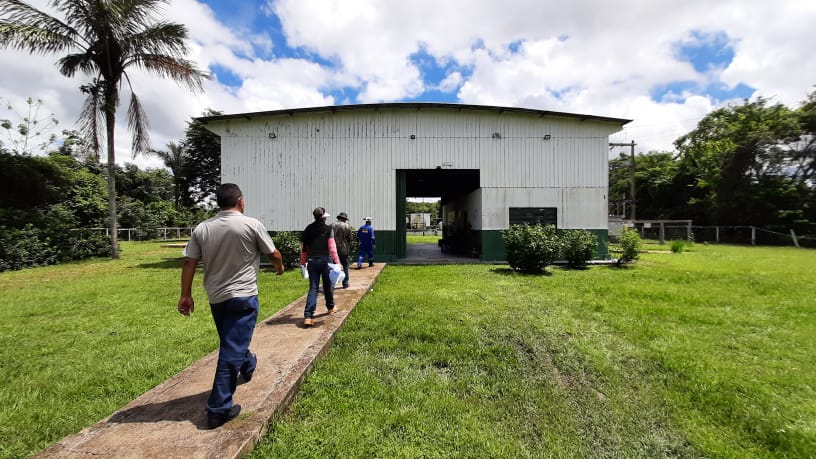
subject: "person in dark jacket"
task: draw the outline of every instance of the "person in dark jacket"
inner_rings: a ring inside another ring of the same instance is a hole
[[[326,219],[330,216],[321,206],[313,210],[314,221],[305,228],[301,237],[302,244],[301,248],[300,265],[306,265],[309,278],[309,289],[304,314],[304,326],[308,327],[313,325],[319,287],[322,278],[325,302],[329,314],[335,314],[333,291],[333,286],[330,280],[330,269],[329,264],[332,260],[335,264],[340,264],[332,228],[326,224]]]
[[[339,257],[345,276],[342,283],[344,289],[349,287],[349,257],[354,231],[353,227],[348,222],[348,215],[344,212],[340,212],[337,217],[337,221],[331,225],[334,231],[335,239]]]

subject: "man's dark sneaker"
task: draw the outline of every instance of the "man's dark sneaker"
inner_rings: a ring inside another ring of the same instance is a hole
[[[250,382],[254,374],[255,368],[254,366],[251,371],[247,371],[243,366],[240,370],[240,375],[244,380],[246,382]],[[257,363],[257,359],[255,355],[256,354],[251,354],[252,356],[253,357],[249,360],[255,360]]]
[[[368,265],[369,267],[373,267],[374,265],[374,263],[369,263]]]
[[[349,284],[343,284],[342,287],[343,289],[347,289],[349,288]]]
[[[241,406],[237,404],[232,406],[230,410],[226,413],[217,415],[208,415],[207,423],[208,429],[214,429],[219,427],[225,423],[233,419],[239,415],[241,411]]]

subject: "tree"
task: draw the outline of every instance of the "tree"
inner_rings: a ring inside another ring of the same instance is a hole
[[[171,78],[195,91],[202,90],[202,79],[208,76],[184,57],[187,53],[187,29],[182,25],[153,19],[158,15],[159,6],[168,0],[51,0],[50,5],[62,14],[62,19],[52,16],[18,0],[3,0],[0,4],[0,46],[43,54],[64,54],[57,63],[60,73],[70,78],[79,72],[92,77],[91,82],[79,88],[87,96],[79,121],[79,126],[96,153],[100,150],[100,138],[104,137],[107,147],[109,205],[112,258],[118,258],[114,136],[116,115],[120,100],[120,89],[124,79],[132,94],[128,110],[128,126],[133,133],[132,154],[137,155],[149,151],[148,120],[140,101],[134,92],[127,68],[137,68],[161,77]],[[104,122],[104,134],[99,126]]]
[[[5,136],[14,153],[20,155],[31,155],[34,148],[44,151],[56,141],[57,135],[53,132],[59,122],[53,113],[45,115],[40,113],[43,103],[42,99],[35,100],[30,97],[26,99],[27,108],[25,114],[19,113],[10,102],[0,96],[0,104],[18,120],[17,124],[10,118],[0,118],[0,126],[5,132]]]
[[[682,189],[678,190],[678,185],[676,181],[678,164],[671,152],[650,152],[646,154],[638,154],[636,158],[636,171],[635,178],[638,216],[643,219],[661,219],[682,218],[685,211]],[[630,165],[631,157],[623,152],[619,157],[609,161],[609,194],[610,200],[621,199],[630,193],[631,170]]]
[[[193,203],[202,204],[212,200],[215,191],[220,184],[221,168],[221,143],[220,136],[207,129],[205,124],[194,118],[188,124],[185,134],[185,139],[183,143],[184,149],[187,155],[188,190]],[[203,116],[214,116],[223,113],[209,109],[204,112]]]
[[[177,207],[192,207],[194,204],[190,191],[188,180],[188,168],[190,162],[183,146],[183,145],[172,142],[167,143],[167,150],[152,150],[151,153],[161,159],[173,175],[174,193],[174,202]]]
[[[705,216],[704,223],[734,225],[744,224],[759,225],[776,221],[776,211],[769,211],[768,199],[776,199],[785,194],[785,190],[771,190],[770,187],[788,187],[791,183],[789,174],[791,145],[800,140],[802,130],[795,112],[781,104],[770,105],[766,99],[760,98],[754,101],[745,101],[742,105],[730,106],[715,110],[702,119],[696,129],[675,141],[680,157],[679,173],[689,186],[689,204],[696,209],[699,216]]]

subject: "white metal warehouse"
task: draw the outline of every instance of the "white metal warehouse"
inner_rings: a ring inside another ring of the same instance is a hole
[[[211,116],[199,119],[221,137],[222,182],[233,182],[242,187],[248,203],[247,214],[260,219],[270,231],[301,231],[311,220],[312,208],[323,205],[333,216],[342,211],[349,214],[352,225],[362,224],[363,217],[372,217],[377,239],[377,258],[385,262],[405,257],[405,197],[441,197],[446,238],[457,241],[460,249],[477,252],[482,260],[503,260],[505,256],[500,231],[520,222],[555,224],[560,230],[588,229],[600,236],[599,256],[606,255],[608,183],[608,138],[630,120],[519,108],[430,103],[385,103],[307,108]]]

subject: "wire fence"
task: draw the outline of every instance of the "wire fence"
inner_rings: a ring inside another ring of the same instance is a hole
[[[192,230],[196,227],[192,226],[190,227],[170,227],[148,228],[117,228],[117,234],[120,239],[124,239],[129,241],[138,240],[159,239],[163,240],[187,238],[191,236]],[[106,236],[110,236],[110,229],[101,227],[88,228],[93,231],[104,232]]]
[[[770,229],[754,226],[710,226],[688,225],[672,225],[668,224],[660,225],[653,224],[648,227],[641,225],[635,225],[634,229],[640,234],[641,238],[656,240],[662,243],[674,240],[687,240],[695,242],[720,243],[752,245],[794,246],[816,248],[816,234],[798,234],[794,231],[782,232],[785,230]]]

